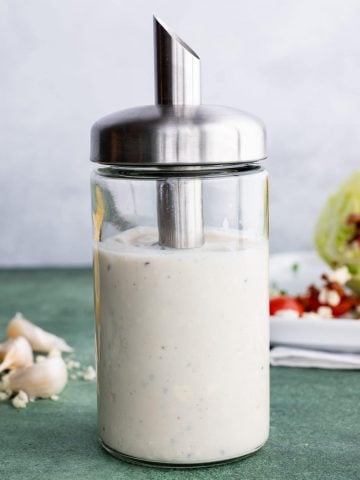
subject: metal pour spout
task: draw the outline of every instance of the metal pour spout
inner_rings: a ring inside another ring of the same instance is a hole
[[[155,96],[157,105],[184,106],[195,106],[200,104],[200,60],[197,54],[182,40],[158,19],[154,17],[155,72]],[[204,242],[202,204],[202,182],[200,178],[195,179],[172,177],[157,181],[157,201],[159,236],[159,244],[166,247],[177,248],[192,248],[201,247]]]
[[[158,19],[154,16],[155,69],[155,100],[157,104],[164,105],[198,105],[201,103],[200,92],[200,59],[196,53],[182,40]]]

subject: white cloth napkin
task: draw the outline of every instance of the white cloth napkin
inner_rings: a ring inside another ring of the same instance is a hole
[[[273,366],[282,366],[308,368],[339,369],[360,369],[360,354],[340,353],[320,351],[304,349],[278,346],[280,347],[274,347],[270,352],[270,364]]]

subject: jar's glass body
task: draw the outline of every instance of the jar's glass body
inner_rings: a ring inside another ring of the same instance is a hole
[[[196,466],[229,461],[256,451],[267,440],[269,427],[268,306],[268,214],[267,173],[259,167],[225,171],[199,174],[202,185],[202,209],[205,243],[201,248],[179,249],[158,247],[158,176],[125,172],[115,168],[98,169],[93,175],[92,184],[94,239],[94,278],[97,354],[99,435],[104,446],[112,453],[123,458],[156,465],[177,467]],[[176,173],[169,173],[169,180],[176,180]]]

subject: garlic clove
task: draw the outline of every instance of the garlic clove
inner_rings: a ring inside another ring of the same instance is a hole
[[[33,352],[30,344],[26,338],[20,336],[16,338],[8,340],[0,345],[0,360],[3,360],[0,364],[0,372],[9,369],[14,369],[26,367],[33,364]]]
[[[12,338],[22,336],[28,340],[34,351],[41,352],[49,352],[53,350],[57,350],[65,352],[70,352],[74,350],[61,338],[42,329],[23,317],[22,313],[18,313],[9,322],[7,330],[7,338]]]
[[[40,363],[36,363],[30,366],[11,372],[6,378],[6,387],[10,390],[16,392],[22,390],[30,397],[35,397],[48,398],[58,394],[63,390],[67,382],[67,370],[66,365],[62,357],[59,356],[47,358]]]

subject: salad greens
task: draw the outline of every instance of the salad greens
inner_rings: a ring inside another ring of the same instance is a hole
[[[352,277],[347,286],[360,296],[360,170],[354,173],[340,188],[337,192],[329,198],[319,217],[315,230],[315,242],[316,248],[320,256],[334,269],[343,266],[347,266]]]

